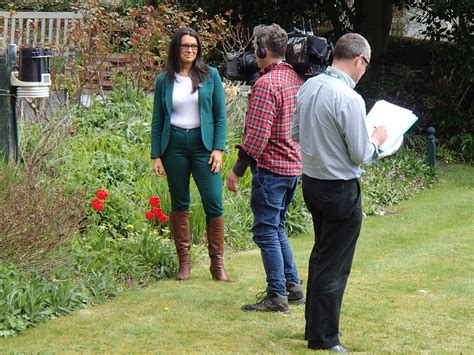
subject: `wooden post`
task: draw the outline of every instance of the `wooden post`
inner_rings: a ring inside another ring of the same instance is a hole
[[[15,95],[11,95],[10,74],[12,69],[16,64],[16,45],[9,45],[8,48],[0,45],[0,129],[0,157],[8,161],[15,161],[18,157],[18,133],[15,109],[16,105]]]

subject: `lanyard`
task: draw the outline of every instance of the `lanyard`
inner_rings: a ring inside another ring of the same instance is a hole
[[[342,81],[347,84],[347,82],[345,78],[339,74],[335,72],[331,71],[329,68],[325,70],[324,73],[325,74],[332,77],[336,78]]]

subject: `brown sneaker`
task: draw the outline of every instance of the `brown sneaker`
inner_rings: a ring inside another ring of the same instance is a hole
[[[305,304],[305,298],[302,286],[302,284],[300,283],[287,282],[286,284],[286,288],[288,292],[288,303],[291,304],[296,304],[298,305]]]
[[[288,306],[288,297],[276,293],[264,291],[264,292],[257,294],[257,302],[254,304],[245,304],[240,308],[244,311],[249,311],[272,312],[282,312],[288,314],[291,312]]]

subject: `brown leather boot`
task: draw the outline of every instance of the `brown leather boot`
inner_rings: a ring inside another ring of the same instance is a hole
[[[231,280],[226,273],[224,267],[224,219],[221,215],[220,217],[214,217],[209,220],[206,227],[208,242],[208,249],[211,260],[210,272],[214,280],[219,281],[224,281],[229,282]]]
[[[189,249],[191,245],[191,236],[189,219],[189,215],[188,211],[174,211],[170,213],[171,228],[173,236],[179,261],[179,270],[175,280],[186,280],[190,278],[190,258]]]

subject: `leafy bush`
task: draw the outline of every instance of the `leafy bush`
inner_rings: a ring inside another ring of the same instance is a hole
[[[378,99],[384,99],[412,110],[419,118],[411,132],[418,134],[426,134],[426,129],[432,125],[436,130],[436,136],[441,146],[460,153],[463,161],[472,161],[474,154],[473,134],[474,128],[472,97],[473,87],[472,46],[460,45],[449,43],[433,43],[428,41],[397,38],[391,38],[383,67],[375,70],[369,70],[357,87],[366,98],[369,110]]]
[[[39,276],[27,276],[14,267],[0,263],[0,337],[5,336],[12,335],[38,323],[69,313],[73,310],[82,307],[90,302],[90,296],[77,284],[69,280],[54,281],[49,281]]]
[[[133,238],[125,239],[114,239],[103,230],[91,230],[72,244],[71,251],[76,256],[77,272],[81,277],[81,281],[85,288],[89,290],[95,299],[102,301],[122,291],[125,286],[147,285],[151,281],[160,279],[168,276],[176,270],[176,261],[173,254],[174,250],[174,245],[169,237],[152,230],[140,235],[136,234]]]
[[[65,263],[67,259],[65,255],[60,256],[60,247],[73,237],[78,230],[84,217],[84,203],[81,195],[65,195],[63,189],[50,184],[46,184],[31,176],[25,176],[19,168],[0,163],[0,221],[0,260],[20,266],[26,270],[33,271],[37,273],[50,272]]]
[[[412,151],[408,150],[401,150],[396,155],[385,158],[376,163],[365,166],[366,171],[360,179],[362,187],[363,199],[363,209],[365,214],[383,214],[387,207],[393,206],[402,201],[415,194],[422,189],[430,186],[434,179],[435,175],[435,171],[427,163],[424,158]]]
[[[8,335],[48,319],[57,313],[47,300],[56,297],[53,291],[54,287],[74,293],[79,289],[82,302],[65,306],[68,312],[84,303],[100,302],[121,292],[124,288],[147,284],[151,281],[167,276],[176,270],[174,250],[166,224],[153,225],[145,219],[149,195],[161,194],[164,207],[169,206],[166,184],[152,175],[149,157],[149,116],[151,109],[151,99],[130,89],[112,93],[107,104],[98,102],[89,110],[75,106],[71,112],[75,135],[62,137],[62,149],[49,151],[47,165],[39,164],[35,170],[36,174],[23,174],[21,165],[17,169],[2,165],[0,172],[0,262],[13,263],[28,271],[28,275],[8,274],[7,278],[26,284],[33,283],[35,296],[43,298],[37,306],[40,314],[30,315],[4,291],[0,292],[0,305],[8,305],[4,316],[0,317],[2,335]],[[106,188],[109,192],[104,209],[97,213],[89,204],[98,188]],[[34,150],[34,139],[25,139],[24,156],[27,161]],[[25,135],[42,138],[35,124],[25,126]],[[35,275],[44,270],[43,277]],[[75,233],[80,228],[81,234]]]
[[[474,162],[474,133],[465,132],[452,136],[447,143],[448,147],[449,147],[456,152],[459,152],[461,156],[465,161],[470,162]]]

